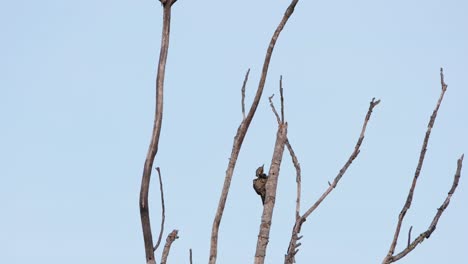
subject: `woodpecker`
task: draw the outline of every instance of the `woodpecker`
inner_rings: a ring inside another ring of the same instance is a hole
[[[264,165],[260,166],[262,167],[257,168],[256,172],[256,176],[257,178],[253,180],[253,187],[257,194],[261,196],[262,202],[263,205],[265,203],[266,189],[266,185],[268,178],[266,174],[264,174]]]

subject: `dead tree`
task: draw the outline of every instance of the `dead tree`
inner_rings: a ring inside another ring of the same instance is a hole
[[[304,222],[335,188],[349,167],[359,154],[364,138],[367,126],[373,111],[380,101],[373,98],[370,103],[358,140],[350,156],[329,186],[313,205],[302,214],[300,213],[301,199],[301,167],[287,136],[287,123],[284,116],[284,101],[282,81],[280,76],[280,89],[281,115],[276,110],[272,101],[273,95],[269,99],[272,110],[278,122],[277,135],[267,179],[263,211],[261,219],[254,259],[254,263],[263,264],[265,260],[276,199],[276,190],[285,147],[287,147],[296,171],[297,196],[296,200],[295,221],[284,262],[288,264],[295,263],[295,256],[298,252],[301,229]],[[153,240],[149,215],[148,196],[150,181],[154,160],[157,153],[162,124],[163,110],[163,93],[165,70],[168,52],[170,31],[171,7],[178,0],[160,0],[163,7],[163,23],[160,54],[156,80],[156,109],[152,136],[145,162],[143,171],[139,203],[147,264],[156,264],[154,253],[160,244],[164,230],[165,214],[165,208],[162,178],[160,169],[156,168],[158,173],[160,186],[162,210],[160,233],[155,245]],[[281,32],[294,11],[299,0],[292,0],[285,12],[270,41],[266,54],[256,94],[247,115],[245,111],[245,89],[250,70],[246,73],[241,90],[242,120],[235,135],[231,154],[227,168],[224,182],[217,209],[212,226],[209,264],[215,264],[217,259],[218,239],[219,229],[226,203],[234,170],[242,144],[260,101],[263,92],[274,47]],[[430,237],[457,187],[461,173],[463,154],[458,161],[456,171],[452,186],[445,200],[439,208],[427,230],[411,241],[411,227],[408,236],[408,246],[398,254],[394,254],[404,217],[411,205],[415,188],[423,163],[429,138],[441,103],[447,87],[444,81],[443,73],[441,68],[441,78],[442,92],[428,124],[428,128],[424,140],[419,160],[413,180],[407,199],[399,216],[393,240],[389,250],[382,263],[386,264],[394,262],[404,257],[425,239]],[[172,243],[178,238],[178,230],[173,230],[167,237],[161,258],[161,263],[166,264]],[[189,260],[192,264],[192,252],[190,248]]]

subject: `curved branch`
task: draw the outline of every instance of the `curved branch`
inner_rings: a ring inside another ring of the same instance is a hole
[[[158,166],[156,169],[158,173],[160,186],[161,203],[162,211],[161,210],[162,215],[160,231],[158,239],[155,246],[154,247],[153,251],[156,251],[160,244],[162,237],[164,229],[165,217],[165,208],[164,195],[162,179],[160,169]]]
[[[163,20],[160,55],[157,72],[156,85],[156,102],[155,117],[152,136],[151,139],[144,165],[139,199],[140,215],[142,226],[146,259],[147,263],[155,263],[152,233],[149,214],[148,196],[150,181],[154,159],[157,153],[162,123],[163,111],[163,92],[165,71],[169,44],[170,29],[171,7],[175,0],[162,0],[163,7]]]

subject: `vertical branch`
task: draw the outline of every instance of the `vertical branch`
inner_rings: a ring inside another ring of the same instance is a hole
[[[190,247],[189,252],[189,263],[192,264],[193,263],[192,256],[192,250]]]
[[[422,168],[425,156],[430,135],[435,122],[440,105],[443,99],[445,93],[447,89],[447,85],[444,81],[443,69],[441,67],[440,71],[441,85],[441,90],[442,90],[435,108],[431,116],[428,124],[427,129],[423,142],[417,166],[411,186],[405,203],[399,215],[393,239],[386,257],[384,259],[383,263],[391,263],[387,261],[389,261],[392,257],[394,253],[397,243],[404,217],[411,206],[415,188]]]
[[[269,97],[270,105],[278,123],[278,128],[277,137],[267,183],[266,184],[266,195],[258,238],[255,259],[256,264],[264,263],[266,254],[266,250],[269,238],[269,234],[271,227],[272,218],[276,197],[276,191],[280,168],[285,144],[288,144],[289,151],[293,151],[287,139],[287,124],[284,123],[284,102],[282,87],[282,77],[280,77],[281,110],[282,118],[280,119],[272,101],[273,95]],[[293,162],[294,162],[295,156],[293,152]],[[293,164],[296,166],[296,163]]]
[[[266,196],[261,222],[257,243],[254,264],[263,264],[265,260],[266,252],[267,245],[268,245],[270,229],[271,229],[272,218],[276,197],[276,192],[279,174],[285,143],[287,136],[287,123],[278,125],[277,136],[273,155],[267,183],[266,184]]]
[[[241,101],[242,109],[243,119],[244,121],[246,117],[245,114],[245,92],[246,84],[248,80],[248,77],[250,72],[250,68],[249,68],[245,76],[241,90]]]
[[[280,94],[281,110],[281,122],[284,123],[284,100],[283,91],[282,80],[282,76],[280,76]]]
[[[300,164],[290,143],[287,137],[285,143],[285,144],[288,149],[292,159],[293,164],[296,170],[297,195],[296,202],[296,219],[299,218],[300,207],[301,187],[301,171]],[[279,117],[278,112],[277,112],[272,100],[274,96],[274,95],[270,96],[269,99],[270,105],[279,125],[281,125],[284,121],[284,100],[282,82],[282,77],[280,77],[280,89],[282,114],[282,118]]]
[[[215,264],[217,257],[217,249],[219,228],[228,195],[233,173],[242,144],[246,134],[257,108],[262,95],[273,50],[277,40],[286,23],[293,12],[298,0],[292,0],[285,13],[281,21],[275,31],[268,46],[257,91],[248,114],[245,119],[241,123],[234,139],[233,146],[226,173],[222,191],[220,197],[215,217],[214,218],[212,227],[211,238],[209,264]]]
[[[163,93],[165,70],[169,44],[170,29],[171,7],[175,0],[161,0],[163,7],[163,22],[160,54],[157,72],[156,85],[156,105],[154,125],[151,140],[145,161],[142,178],[139,202],[141,220],[143,233],[146,258],[147,263],[155,263],[154,255],[153,242],[149,213],[148,198],[149,186],[154,159],[158,150],[158,145],[160,136],[163,113]]]
[[[411,242],[411,234],[413,226],[411,226],[408,232],[407,247],[409,247]]]
[[[161,259],[161,264],[166,264],[170,249],[173,242],[177,239],[178,239],[178,230],[173,230],[168,236],[166,239],[166,242],[163,251]]]

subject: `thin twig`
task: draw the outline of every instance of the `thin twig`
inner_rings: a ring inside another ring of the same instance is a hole
[[[178,235],[178,230],[174,230],[167,236],[165,245],[163,251],[161,259],[161,264],[166,264],[167,262],[167,260],[171,246],[174,241],[179,238]]]
[[[243,121],[246,118],[245,113],[245,92],[246,84],[248,80],[248,77],[250,72],[250,68],[249,68],[245,76],[241,90],[241,95],[242,99],[241,100],[242,107]]]
[[[282,123],[281,119],[278,113],[277,112],[272,100],[274,96],[274,94],[272,94],[269,98],[270,105],[279,125]]]
[[[274,33],[268,46],[257,91],[248,114],[244,120],[241,123],[238,129],[235,137],[231,154],[226,172],[225,178],[215,217],[213,221],[211,237],[209,264],[215,264],[217,257],[218,238],[219,228],[228,195],[233,173],[242,144],[250,124],[253,118],[262,95],[265,84],[271,58],[277,40],[286,23],[293,12],[298,0],[292,0],[285,13],[282,19]]]
[[[437,212],[427,230],[419,235],[415,240],[408,245],[408,247],[398,254],[388,259],[388,262],[384,263],[390,263],[395,262],[402,258],[415,249],[417,245],[421,243],[426,239],[428,239],[435,230],[438,222],[445,209],[449,206],[450,200],[456,189],[458,185],[461,174],[461,172],[464,155],[462,155],[457,162],[457,168],[451,188],[446,198],[441,206],[437,210]]]
[[[360,151],[360,147],[364,139],[366,129],[372,113],[374,107],[380,103],[380,100],[375,101],[374,97],[371,102],[363,124],[361,132],[358,140],[356,144],[353,152],[348,160],[340,170],[338,174],[335,178],[331,184],[329,181],[329,186],[319,199],[300,217],[297,218],[292,231],[290,242],[288,248],[287,254],[285,256],[285,264],[290,264],[295,263],[295,255],[297,254],[300,243],[298,245],[297,241],[301,238],[298,234],[300,233],[302,225],[306,220],[309,215],[315,210],[336,186],[349,167],[353,161],[358,155]],[[300,195],[300,191],[299,189],[298,195]],[[300,188],[300,185],[297,186]]]
[[[282,80],[282,76],[280,76],[280,93],[281,109],[281,120],[283,124],[284,122],[284,102],[283,91]]]
[[[147,263],[155,263],[153,241],[149,214],[148,197],[149,187],[153,164],[156,154],[157,154],[162,122],[163,112],[163,93],[165,72],[169,43],[170,29],[171,11],[171,7],[175,0],[161,0],[163,7],[163,21],[161,43],[160,54],[157,72],[156,83],[156,104],[154,124],[151,140],[146,157],[143,171],[140,194],[139,200],[140,214],[143,234],[146,259]]]
[[[411,233],[413,226],[411,226],[408,232],[408,234],[407,247],[409,247],[411,242]]]
[[[158,173],[160,186],[161,202],[162,211],[162,215],[160,231],[158,239],[153,251],[156,251],[160,244],[162,237],[164,229],[165,217],[165,207],[164,196],[162,179],[160,169],[158,166],[156,169]]]
[[[190,247],[189,252],[189,260],[190,262],[188,263],[193,264],[192,255],[192,250]]]
[[[386,256],[383,261],[383,263],[390,263],[395,250],[400,232],[404,217],[411,206],[415,188],[422,168],[427,148],[428,143],[432,129],[434,125],[437,114],[445,93],[447,89],[447,85],[444,81],[443,69],[441,67],[440,71],[441,85],[441,93],[436,106],[431,116],[428,124],[427,129],[422,146],[417,166],[411,186],[405,203],[399,215],[393,239],[388,252]]]

